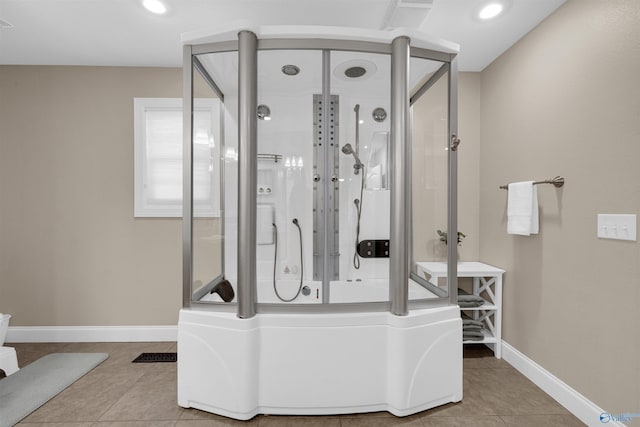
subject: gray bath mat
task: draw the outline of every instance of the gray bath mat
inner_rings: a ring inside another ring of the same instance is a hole
[[[0,427],[9,427],[14,425],[104,361],[109,355],[105,353],[54,353],[41,358],[0,381]]]

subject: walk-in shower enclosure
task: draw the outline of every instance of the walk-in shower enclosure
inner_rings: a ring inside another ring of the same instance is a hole
[[[259,414],[333,414],[386,410],[401,417],[462,398],[462,330],[457,300],[456,245],[440,241],[436,230],[448,230],[449,236],[456,236],[457,112],[456,45],[410,31],[377,31],[322,27],[246,27],[211,33],[188,34],[184,39],[184,145],[183,308],[180,313],[178,343],[178,404],[244,420]],[[435,284],[419,274],[415,264],[420,261],[448,262],[448,279]]]

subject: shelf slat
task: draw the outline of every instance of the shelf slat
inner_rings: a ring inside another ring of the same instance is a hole
[[[462,311],[477,311],[484,310],[488,311],[492,310],[496,310],[499,308],[495,305],[491,304],[483,304],[482,306],[476,307],[460,307],[461,312]]]
[[[473,344],[492,343],[497,343],[497,339],[493,336],[491,335],[490,331],[486,330],[481,331],[485,337],[483,340],[463,340],[463,344]]]

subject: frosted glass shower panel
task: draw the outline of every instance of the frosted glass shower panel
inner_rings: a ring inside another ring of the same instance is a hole
[[[442,237],[447,231],[448,208],[447,204],[448,184],[448,146],[449,122],[448,81],[449,77],[446,66],[436,62],[412,57],[411,66],[411,78],[416,83],[413,87],[414,101],[412,105],[412,153],[411,158],[412,184],[412,241],[411,278],[440,297],[448,295],[445,278],[441,278],[441,283],[433,283],[418,271],[416,263],[423,261],[447,261],[447,244],[458,245],[454,235],[453,241],[449,235],[446,243]]]

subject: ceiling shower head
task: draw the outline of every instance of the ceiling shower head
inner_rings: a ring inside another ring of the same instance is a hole
[[[292,76],[299,74],[300,70],[301,69],[297,66],[292,64],[287,64],[283,66],[282,65],[281,70],[285,75]]]
[[[353,66],[348,68],[347,68],[344,73],[346,77],[351,78],[359,78],[363,76],[367,73],[367,71],[364,67],[360,66]]]

